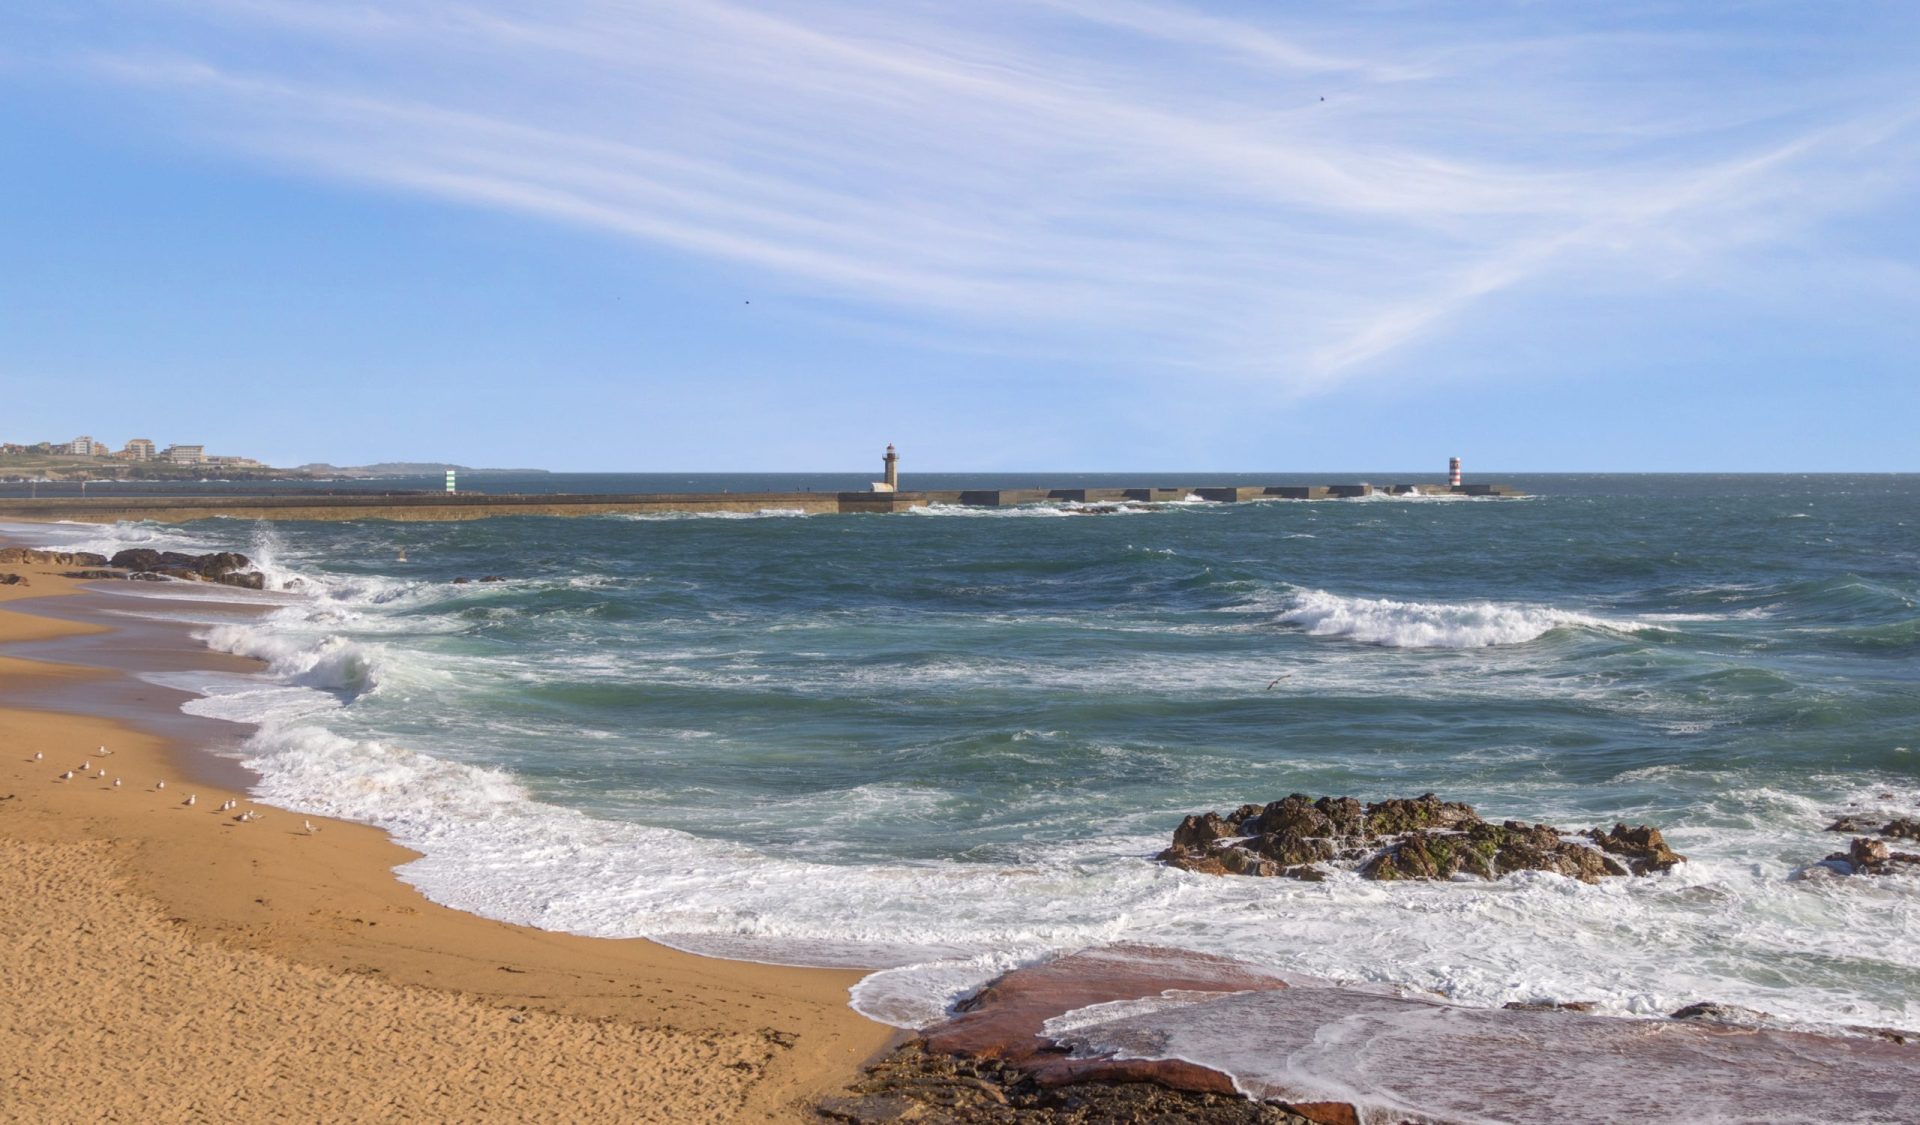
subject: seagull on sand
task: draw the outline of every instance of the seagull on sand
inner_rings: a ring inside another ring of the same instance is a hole
[[[61,780],[69,780],[73,779],[75,775],[73,771],[69,770],[64,772],[60,777]]]
[[[197,795],[190,794],[183,804],[190,807],[196,804],[197,800]]]
[[[164,780],[157,781],[155,786],[156,790],[163,790],[166,784]]]
[[[44,756],[44,752],[39,752],[37,751],[34,755],[34,761],[43,760]]]
[[[310,835],[316,833],[318,830],[309,819],[303,822],[306,833]]]
[[[116,777],[113,781],[113,787],[117,788],[122,786],[122,779]]]
[[[111,750],[104,746],[99,746],[96,751],[96,756],[108,756],[112,754]]]

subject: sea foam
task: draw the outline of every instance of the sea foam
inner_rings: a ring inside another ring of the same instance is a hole
[[[1382,647],[1463,649],[1530,643],[1557,629],[1574,628],[1625,634],[1650,627],[1640,622],[1615,620],[1546,606],[1486,601],[1449,604],[1346,596],[1319,589],[1303,589],[1291,594],[1290,606],[1279,614],[1276,620],[1301,627],[1309,635],[1337,637]]]

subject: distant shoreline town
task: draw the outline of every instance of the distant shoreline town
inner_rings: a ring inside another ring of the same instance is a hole
[[[114,480],[314,480],[439,474],[448,469],[471,473],[543,473],[541,469],[481,469],[441,462],[394,462],[348,467],[317,462],[290,468],[275,467],[253,457],[207,453],[204,444],[173,443],[163,448],[149,438],[133,438],[116,452],[110,445],[85,434],[68,442],[0,443],[0,481],[44,480],[83,481]]]

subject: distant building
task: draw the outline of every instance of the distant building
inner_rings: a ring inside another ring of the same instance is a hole
[[[105,456],[110,452],[105,445],[96,442],[89,436],[80,436],[61,448],[61,452],[71,455],[80,456]]]
[[[124,460],[145,462],[154,460],[157,455],[155,443],[151,439],[137,438],[129,441],[118,456]]]
[[[236,468],[253,467],[265,467],[263,463],[253,458],[238,456],[210,455],[204,458],[204,463],[215,466]]]
[[[192,445],[173,444],[168,447],[158,455],[158,459],[174,465],[203,465],[207,459],[203,445],[196,444]]]

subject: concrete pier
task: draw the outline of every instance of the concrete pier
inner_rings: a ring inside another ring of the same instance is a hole
[[[178,522],[218,517],[253,520],[344,520],[449,521],[511,516],[567,516],[785,512],[812,514],[892,514],[935,504],[999,507],[1052,503],[1105,504],[1184,501],[1190,497],[1225,503],[1271,500],[1310,500],[1366,497],[1377,487],[1365,484],[1324,485],[989,489],[956,491],[585,494],[304,493],[180,496],[0,498],[0,520],[107,522],[147,520]],[[1499,484],[1448,485],[1400,484],[1378,488],[1398,495],[1452,493],[1471,496],[1511,497],[1525,494]]]

